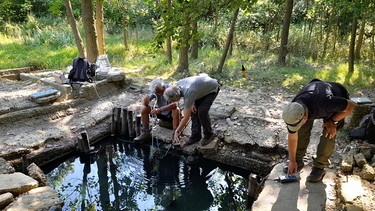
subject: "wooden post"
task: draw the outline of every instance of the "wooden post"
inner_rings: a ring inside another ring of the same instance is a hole
[[[116,134],[118,134],[121,130],[121,108],[115,108],[115,120],[116,130]]]
[[[26,154],[25,154],[23,155],[22,156],[22,173],[27,174],[28,159],[27,158]]]
[[[137,114],[136,119],[136,136],[139,136],[141,133],[141,115],[139,114]]]
[[[77,138],[77,148],[79,152],[84,152],[84,147],[82,142],[82,138],[83,137],[79,136]]]
[[[129,137],[134,138],[136,134],[135,132],[133,116],[133,112],[132,110],[128,110],[128,116],[127,114],[128,119],[128,123]]]
[[[258,183],[257,179],[257,175],[252,173],[249,175],[248,190],[248,198],[247,207],[249,207],[251,211],[252,204],[253,206],[254,201],[256,201],[261,191],[262,187],[262,183]]]
[[[128,123],[127,119],[128,117],[127,108],[123,108],[122,111],[122,119],[121,130],[121,134],[125,136],[129,136]]]
[[[116,108],[113,108],[112,112],[111,127],[111,136],[114,136],[116,132],[115,116],[115,114]]]
[[[81,140],[83,148],[83,150],[86,154],[87,153],[90,151],[90,144],[89,139],[87,135],[87,132],[85,131],[84,130],[81,134],[81,138],[82,138]]]

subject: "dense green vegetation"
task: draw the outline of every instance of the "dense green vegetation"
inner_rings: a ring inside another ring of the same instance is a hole
[[[375,75],[373,70],[374,56],[372,39],[374,28],[372,24],[365,25],[366,36],[363,42],[361,50],[361,58],[356,60],[354,73],[348,73],[348,50],[351,26],[348,17],[351,10],[340,10],[339,6],[323,10],[324,2],[317,2],[311,10],[306,10],[306,6],[297,1],[294,8],[293,19],[289,34],[287,65],[282,67],[277,64],[277,56],[279,45],[279,36],[283,14],[278,7],[283,4],[276,1],[261,1],[253,2],[241,11],[237,19],[236,30],[229,54],[226,59],[223,71],[218,72],[217,67],[223,51],[233,11],[220,8],[220,13],[213,22],[212,8],[198,21],[199,55],[197,59],[189,58],[189,70],[185,72],[176,72],[179,56],[178,52],[179,46],[178,38],[173,40],[172,65],[166,59],[166,49],[160,42],[162,37],[159,33],[166,28],[152,21],[157,14],[152,6],[147,6],[151,1],[129,1],[131,8],[140,8],[128,11],[129,28],[128,32],[129,48],[125,49],[121,27],[121,1],[103,1],[109,3],[104,5],[106,25],[105,48],[112,66],[123,68],[128,77],[133,77],[137,79],[160,77],[173,81],[185,76],[205,72],[218,78],[228,85],[250,90],[255,86],[262,85],[271,89],[277,89],[281,86],[294,91],[313,78],[319,78],[344,83],[352,91],[374,87]],[[32,4],[26,0],[22,7],[27,13],[20,13],[8,12],[0,21],[0,69],[16,68],[30,66],[38,70],[48,69],[65,71],[67,67],[78,54],[74,39],[69,25],[64,14],[64,6],[62,2],[57,0],[48,3],[38,0]],[[80,19],[79,1],[71,0],[79,28],[82,34],[82,23]],[[333,11],[340,11],[340,14],[333,17],[340,24],[325,23],[326,12],[334,15]],[[247,69],[247,78],[241,77],[241,64]],[[6,4],[0,4],[0,8],[5,8]],[[327,5],[332,7],[333,3],[329,1]],[[2,11],[12,11],[10,7]],[[331,31],[326,31],[331,24]]]

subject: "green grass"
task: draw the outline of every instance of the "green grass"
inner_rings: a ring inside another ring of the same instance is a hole
[[[216,71],[223,50],[209,45],[205,45],[199,52],[199,59],[189,61],[189,72],[183,75],[195,75],[201,73],[206,73],[215,77],[227,85],[244,89],[251,91],[260,86],[276,91],[282,88],[291,92],[295,92],[312,79],[316,78],[343,83],[352,92],[357,92],[362,89],[374,88],[375,74],[371,67],[361,64],[356,66],[354,73],[349,75],[347,70],[346,55],[342,55],[342,59],[334,62],[315,61],[292,55],[288,55],[288,64],[285,68],[277,66],[277,55],[273,52],[256,51],[252,45],[252,51],[243,47],[239,48],[234,47],[233,54],[227,56],[224,68],[220,73]],[[66,26],[57,28],[55,33],[47,33],[43,31],[33,37],[24,35],[26,33],[18,33],[17,28],[13,29],[14,34],[23,34],[16,36],[6,36],[0,33],[0,69],[16,68],[30,66],[36,69],[50,69],[58,71],[65,71],[67,66],[71,65],[73,59],[78,56],[77,49],[68,34],[70,29]],[[122,35],[106,35],[106,51],[112,66],[123,68],[127,76],[141,82],[145,80],[160,77],[172,82],[178,80],[181,75],[175,72],[178,65],[178,52],[173,45],[173,64],[168,64],[165,54],[165,48],[155,50],[152,41],[153,35],[150,29],[140,29],[137,36],[133,31],[129,35],[129,49],[125,51]],[[243,78],[241,74],[241,64],[247,68],[247,78]],[[66,33],[60,33],[66,29]],[[49,31],[54,30],[49,27]]]

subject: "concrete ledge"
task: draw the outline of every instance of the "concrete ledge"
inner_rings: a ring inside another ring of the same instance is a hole
[[[281,163],[275,166],[269,175],[264,188],[257,199],[254,203],[252,209],[254,211],[262,211],[266,210],[279,211],[314,210],[330,210],[326,207],[334,207],[335,199],[334,189],[335,185],[335,171],[328,169],[326,170],[326,174],[322,182],[314,183],[306,182],[306,178],[311,171],[311,167],[305,166],[296,176],[301,179],[297,182],[283,184],[273,180],[278,178],[279,175],[282,175],[283,164]]]
[[[20,80],[20,74],[23,73],[30,73],[32,71],[30,67],[25,67],[21,68],[17,68],[2,70],[0,70],[0,77],[2,78],[6,78],[12,80]]]

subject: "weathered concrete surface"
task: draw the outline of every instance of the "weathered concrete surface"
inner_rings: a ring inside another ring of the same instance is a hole
[[[47,186],[43,187],[39,187],[31,190],[25,194],[21,195],[13,202],[8,206],[6,207],[4,211],[12,211],[29,210],[48,211],[51,207],[56,206],[62,207],[63,203],[62,199],[60,199],[60,197],[55,190],[54,190],[50,187]]]
[[[334,181],[335,175],[335,171],[328,169],[322,182],[314,183],[306,182],[306,178],[309,174],[311,170],[310,166],[304,167],[301,172],[296,174],[300,179],[298,182],[288,183],[282,183],[273,180],[278,178],[279,175],[283,175],[282,171],[283,165],[278,163],[273,169],[268,177],[267,181],[265,183],[265,187],[259,196],[259,198],[253,205],[253,211],[262,211],[266,210],[279,211],[283,211],[312,210],[334,210],[336,197],[335,194],[335,185]]]
[[[1,180],[0,187],[0,194],[9,192],[13,194],[14,195],[18,195],[27,192],[32,189],[38,187],[38,181],[37,181],[30,177],[24,174],[19,172],[16,172],[12,174],[0,174],[0,182]]]
[[[39,164],[43,161],[51,160],[56,154],[63,155],[70,151],[74,148],[77,137],[82,131],[86,131],[91,140],[96,140],[109,132],[112,110],[116,107],[124,108],[129,106],[136,107],[141,104],[142,95],[148,92],[146,87],[141,87],[125,81],[125,83],[101,82],[97,84],[84,85],[77,94],[77,98],[70,99],[43,106],[26,103],[25,108],[17,107],[0,116],[0,133],[5,135],[0,137],[0,157],[20,163],[19,159],[23,154],[31,162]],[[221,143],[217,154],[211,154],[208,158],[233,165],[243,163],[241,167],[266,175],[275,163],[279,162],[281,157],[286,154],[286,142],[281,137],[286,135],[285,127],[280,119],[281,106],[287,102],[282,99],[282,95],[270,97],[262,93],[250,93],[223,86],[217,98],[212,107],[211,114],[214,130]],[[20,102],[25,101],[32,92],[20,92],[13,95],[3,96],[7,98],[14,98]],[[51,88],[43,83],[37,89],[33,87],[34,92]],[[11,108],[11,100],[1,106]],[[232,145],[243,146],[243,149],[232,149]],[[164,139],[170,141],[171,135],[167,131],[168,137]],[[26,82],[26,86],[22,86],[25,90],[28,85],[35,86]],[[81,97],[87,95],[90,100]],[[54,153],[48,155],[47,151]],[[190,131],[189,127],[186,132]]]
[[[52,88],[61,87],[47,79],[37,78],[17,82],[2,80],[0,84],[0,135],[0,156],[9,161],[16,166],[20,167],[22,155],[30,163],[42,164],[48,161],[52,161],[69,152],[75,150],[77,137],[82,131],[86,131],[89,136],[90,140],[98,140],[110,130],[111,116],[113,108],[124,108],[130,106],[140,107],[142,94],[148,93],[147,87],[132,83],[127,79],[123,82],[111,82],[103,81],[85,85],[78,90],[69,90],[72,92],[64,98],[47,105],[41,105],[27,100],[30,94]],[[271,171],[273,167],[286,159],[286,136],[287,132],[281,118],[282,107],[291,100],[293,94],[284,93],[280,90],[273,90],[271,94],[258,89],[252,92],[223,86],[211,109],[212,124],[217,137],[211,148],[194,145],[185,148],[181,151],[186,154],[198,154],[210,159],[251,170],[264,176]],[[307,150],[307,163],[311,163],[312,157],[315,153],[317,141],[321,131],[321,121],[317,121],[311,135],[311,142]],[[290,206],[292,211],[296,204],[283,200],[277,200],[281,192],[275,191],[275,194],[259,196],[258,201],[271,197],[281,206]],[[156,127],[154,132],[156,137],[170,144],[171,131]],[[330,169],[335,171],[340,162],[340,151],[336,151],[339,156],[332,157]],[[339,150],[343,148],[345,143],[340,136],[337,140]],[[331,184],[335,180],[326,176],[323,184]],[[265,189],[273,186],[267,182]],[[335,210],[329,208],[330,204],[326,205],[326,210]],[[189,135],[189,126],[184,134]],[[305,174],[310,173],[307,168]]]

